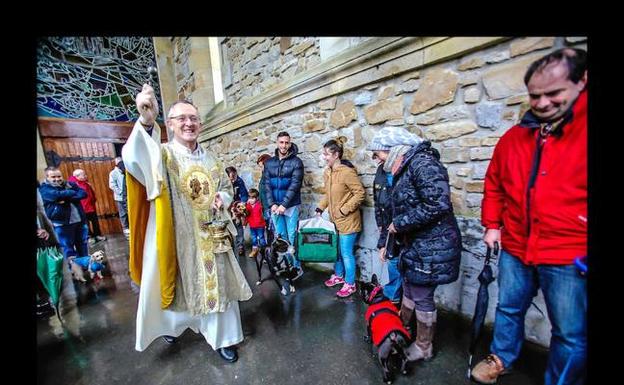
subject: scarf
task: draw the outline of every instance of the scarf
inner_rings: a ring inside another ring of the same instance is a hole
[[[388,156],[385,162],[383,167],[384,171],[393,173],[391,174],[395,176],[403,160],[404,154],[408,152],[412,147],[408,145],[396,145],[390,149]]]

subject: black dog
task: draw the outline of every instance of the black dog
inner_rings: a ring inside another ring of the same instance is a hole
[[[394,373],[398,371],[406,375],[406,369],[407,357],[404,350],[409,346],[411,338],[409,332],[403,325],[397,309],[393,303],[386,297],[384,296],[382,287],[378,283],[377,277],[374,273],[370,282],[360,282],[359,287],[359,291],[362,298],[369,306],[366,312],[365,318],[367,323],[367,334],[366,339],[372,343],[371,347],[374,356],[376,349],[376,354],[381,365],[383,373],[383,381],[389,384],[393,381]]]
[[[255,259],[258,275],[257,285],[261,284],[268,279],[273,279],[280,290],[281,294],[287,295],[296,291],[293,282],[297,277],[298,271],[285,255],[292,252],[289,242],[283,239],[279,235],[273,241],[269,247],[265,247],[261,249]],[[265,262],[269,269],[270,273],[269,277],[262,278],[262,266]]]

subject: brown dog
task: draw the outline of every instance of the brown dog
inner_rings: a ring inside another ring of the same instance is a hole
[[[247,223],[247,217],[249,214],[246,208],[246,203],[239,201],[233,201],[230,206],[229,209],[232,219],[236,224],[240,224],[245,227]]]

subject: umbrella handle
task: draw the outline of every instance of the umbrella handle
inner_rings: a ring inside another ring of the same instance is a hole
[[[486,251],[485,262],[486,265],[490,263],[490,260],[492,252],[492,248],[491,248],[488,246]],[[498,241],[494,242],[494,255],[498,256],[500,248],[499,243]]]

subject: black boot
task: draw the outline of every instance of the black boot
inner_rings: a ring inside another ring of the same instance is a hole
[[[231,346],[229,347],[220,348],[216,350],[219,354],[221,358],[228,362],[232,363],[237,361],[238,357],[237,351],[235,347]]]

